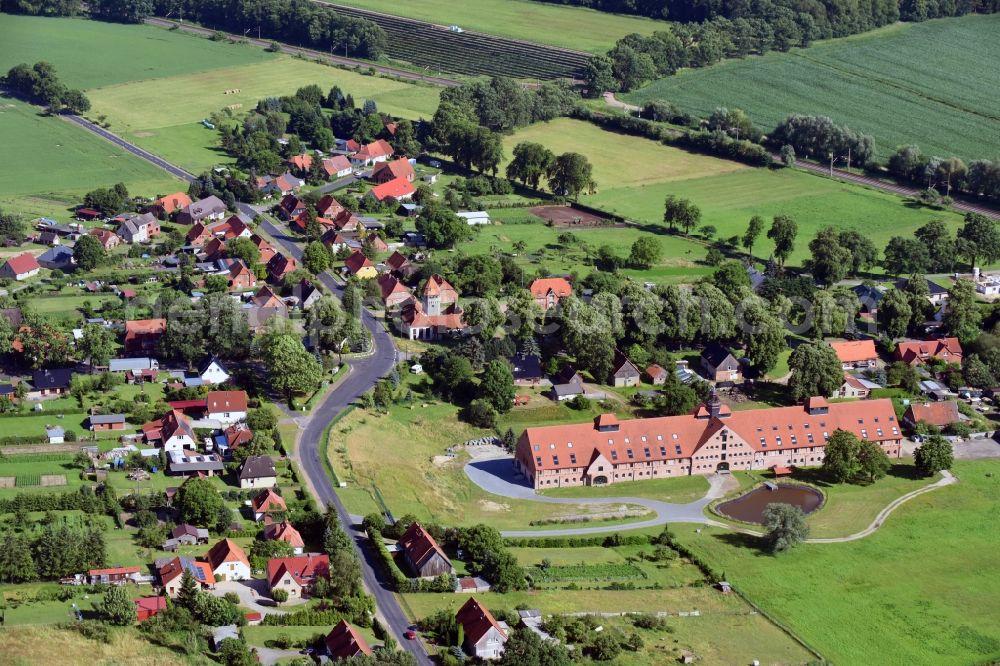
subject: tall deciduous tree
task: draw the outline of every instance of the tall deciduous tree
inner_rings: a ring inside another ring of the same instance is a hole
[[[589,161],[584,155],[573,152],[567,152],[556,157],[548,173],[548,181],[550,189],[553,193],[578,199],[580,193],[586,190],[593,189],[592,166]]]
[[[841,245],[838,232],[830,226],[821,230],[809,244],[809,248],[812,256],[807,262],[806,267],[817,281],[829,287],[844,279],[851,267],[853,258],[851,251]]]
[[[742,238],[742,244],[751,258],[753,257],[753,247],[763,230],[765,225],[765,220],[760,216],[755,215],[749,221],[747,229]]]
[[[862,440],[859,445],[858,456],[859,473],[871,482],[883,478],[891,467],[891,463],[886,453],[878,443],[867,440]]]
[[[101,264],[106,257],[106,253],[103,246],[96,236],[86,234],[78,239],[73,248],[73,257],[78,268],[85,271],[92,270]]]
[[[81,359],[86,359],[91,368],[92,373],[94,366],[107,364],[115,350],[115,336],[109,329],[97,324],[86,324],[83,329],[82,336],[77,342],[77,351]]]
[[[981,332],[982,315],[977,304],[974,287],[969,280],[959,280],[950,288],[948,302],[943,321],[945,328],[952,334],[959,338],[961,342],[968,343],[975,339]]]
[[[896,289],[892,289],[885,294],[878,306],[878,320],[882,333],[892,339],[900,338],[905,334],[912,318],[912,311],[906,294]]]
[[[135,624],[137,616],[136,606],[132,599],[128,588],[122,585],[113,585],[105,592],[104,599],[100,607],[102,618],[114,625],[121,626],[130,626]]]
[[[317,387],[322,377],[322,367],[315,357],[307,351],[299,338],[290,333],[280,333],[273,336],[265,336],[261,349],[270,382],[275,390],[290,399],[293,395],[306,393]]]
[[[824,458],[822,466],[824,472],[830,476],[836,483],[843,483],[849,481],[858,475],[860,468],[859,458],[860,442],[854,434],[848,431],[837,429],[831,435],[824,448]]]
[[[802,510],[798,507],[783,503],[768,504],[764,512],[764,524],[767,530],[764,539],[770,552],[775,553],[786,551],[808,538],[809,530]]]
[[[531,188],[537,190],[541,180],[550,170],[555,160],[555,155],[543,145],[530,142],[521,142],[514,147],[512,160],[506,169],[507,178],[518,181]]]
[[[838,238],[840,245],[848,250],[851,254],[850,265],[850,272],[856,275],[871,268],[876,265],[878,258],[878,250],[870,238],[855,230],[844,230],[839,232]]]
[[[221,509],[225,508],[225,504],[215,485],[207,479],[191,478],[180,486],[175,503],[181,518],[184,522],[202,526],[214,525]]]
[[[701,219],[701,212],[699,207],[695,205],[689,200],[672,195],[668,195],[665,200],[664,221],[672,231],[679,225],[684,229],[685,233],[689,233],[691,229],[697,226]]]
[[[969,259],[971,267],[975,268],[980,259],[989,264],[994,263],[1000,256],[1000,231],[995,220],[984,215],[970,212],[966,214],[964,224],[958,233],[958,238],[964,240],[963,253]]]
[[[789,359],[789,366],[792,372],[789,385],[793,398],[798,402],[813,396],[830,396],[843,384],[843,369],[835,351],[829,345],[818,343],[816,344],[800,344],[792,353]]]
[[[772,225],[767,233],[767,237],[775,243],[774,255],[782,268],[794,249],[794,244],[797,233],[797,223],[791,217],[784,215],[780,215],[773,218]]]
[[[914,451],[916,469],[925,476],[931,476],[941,471],[950,469],[953,463],[953,452],[952,445],[940,435],[931,436]]]

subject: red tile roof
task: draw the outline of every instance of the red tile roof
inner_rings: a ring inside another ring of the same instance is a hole
[[[363,146],[357,151],[356,156],[359,160],[372,159],[377,159],[383,157],[391,157],[394,151],[390,144],[384,140],[378,140],[374,142]]]
[[[491,629],[495,629],[506,639],[507,634],[493,617],[491,613],[474,598],[470,598],[459,610],[456,614],[456,621],[463,626],[465,639],[473,644],[478,643]]]
[[[344,206],[337,201],[332,195],[324,195],[317,204],[316,207],[317,214],[322,217],[335,217],[345,210]]]
[[[325,638],[325,644],[330,657],[334,660],[349,659],[360,654],[372,655],[372,650],[358,631],[342,619]]]
[[[424,287],[423,296],[439,296],[442,303],[452,303],[456,301],[458,296],[457,291],[451,284],[440,275],[435,273],[429,277]]]
[[[351,163],[344,155],[338,155],[331,158],[325,159],[323,162],[323,167],[329,177],[342,171],[351,169]]]
[[[661,366],[657,364],[652,364],[646,368],[646,374],[650,377],[655,379],[666,375],[667,371]]]
[[[303,555],[281,558],[270,559],[267,564],[267,577],[270,586],[274,586],[286,572],[291,574],[292,578],[298,583],[304,585],[317,576],[326,577],[330,576],[329,565],[329,556],[325,554],[308,553]]]
[[[166,214],[170,214],[176,211],[191,205],[192,201],[186,193],[182,192],[178,192],[161,197],[153,202],[153,204],[163,209]]]
[[[913,423],[923,422],[938,427],[945,427],[961,419],[956,400],[939,402],[930,402],[919,404],[912,404],[908,407],[905,418]]]
[[[136,599],[134,601],[138,609],[144,610],[155,614],[155,613],[166,609],[166,598],[158,596],[150,596]]]
[[[529,287],[529,290],[535,299],[545,298],[550,291],[558,298],[564,298],[572,295],[572,285],[565,278],[559,277],[551,278],[540,278],[533,281]]]
[[[252,505],[255,512],[282,512],[287,511],[287,506],[283,498],[271,489],[265,491],[260,493],[252,499]]]
[[[398,251],[394,251],[392,255],[385,262],[387,266],[390,270],[399,270],[410,263],[409,259]]]
[[[362,268],[369,267],[373,267],[372,262],[360,251],[355,250],[345,261],[345,267],[353,274],[357,274]]]
[[[408,196],[412,196],[416,190],[412,184],[404,178],[396,178],[376,186],[370,190],[370,194],[377,200],[381,202],[390,199],[400,199]]]
[[[186,237],[187,242],[194,245],[202,245],[213,238],[212,232],[202,222],[197,222],[192,225]]]
[[[399,539],[399,543],[413,564],[420,569],[426,561],[436,554],[450,562],[447,556],[431,535],[419,523],[413,522]]]
[[[291,524],[286,521],[279,523],[275,523],[267,526],[264,530],[264,538],[270,540],[282,541],[287,543],[294,548],[304,548],[304,542],[299,532]]]
[[[867,339],[866,340],[848,341],[835,341],[829,343],[837,355],[838,359],[843,363],[854,363],[877,359],[878,355],[873,340]]]
[[[23,275],[35,270],[39,270],[40,266],[33,254],[26,252],[13,257],[7,260],[6,264],[14,275]]]
[[[288,159],[288,163],[300,170],[307,171],[311,169],[313,162],[313,157],[308,154],[302,154],[296,155]]]
[[[567,425],[526,428],[517,445],[517,459],[532,469],[548,470],[585,467],[599,454],[612,461],[611,451],[636,451],[636,460],[645,461],[691,458],[704,442],[724,427],[729,429],[756,451],[776,450],[781,447],[820,446],[826,444],[823,434],[842,429],[874,442],[897,440],[902,438],[891,401],[887,399],[829,404],[823,398],[810,398],[811,410],[805,406],[780,407],[732,412],[726,408],[713,417],[708,407],[703,404],[691,415],[624,420],[604,431],[599,430],[599,421]]]
[[[398,178],[402,178],[412,182],[415,177],[415,172],[412,165],[405,159],[399,159],[382,163],[376,166],[372,173],[373,180],[390,180]]]
[[[265,285],[258,290],[254,295],[251,300],[254,305],[258,307],[280,308],[284,306],[284,301],[278,296],[274,292],[269,286]]]
[[[384,273],[379,276],[377,281],[381,291],[383,302],[387,302],[393,296],[405,296],[412,299],[412,294],[406,286],[394,276],[388,273]]]
[[[207,412],[211,413],[234,412],[243,412],[247,411],[248,403],[248,398],[245,391],[212,391],[207,394],[206,399]]]
[[[140,572],[140,567],[136,566],[124,566],[120,567],[116,567],[99,569],[93,569],[88,571],[88,576],[97,576],[114,575],[118,574],[125,575],[136,574]]]
[[[213,571],[218,569],[223,563],[230,562],[240,562],[249,567],[251,566],[244,550],[232,540],[228,538],[225,538],[216,543],[208,552],[205,559],[211,564]]]
[[[223,236],[224,240],[229,240],[240,236],[251,229],[238,215],[233,215],[221,224],[212,227],[211,232],[214,234]]]
[[[956,337],[920,341],[902,342],[898,344],[895,352],[896,358],[912,365],[920,364],[932,357],[941,358],[953,363],[960,363],[963,355],[961,344]]]

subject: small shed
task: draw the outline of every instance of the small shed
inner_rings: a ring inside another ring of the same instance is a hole
[[[61,427],[55,426],[57,427],[46,427],[46,433],[49,444],[62,444],[65,440],[65,430]]]

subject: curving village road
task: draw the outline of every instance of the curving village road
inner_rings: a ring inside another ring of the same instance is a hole
[[[386,627],[390,630],[401,647],[411,653],[420,666],[429,666],[433,663],[421,642],[405,640],[404,635],[411,625],[390,588],[381,581],[379,564],[366,544],[367,538],[354,522],[337,495],[320,457],[321,438],[329,424],[363,393],[372,388],[377,381],[388,374],[396,361],[397,353],[391,337],[380,322],[366,310],[361,311],[362,322],[371,333],[373,346],[370,354],[348,362],[350,370],[313,411],[312,416],[305,419],[296,451],[302,473],[323,507],[333,506],[347,534],[352,538],[362,565],[362,576],[366,587],[376,600],[376,605]],[[192,174],[132,144],[82,117],[70,115],[69,120],[186,182],[195,180]],[[302,250],[295,239],[265,218],[260,225],[285,251],[298,260],[302,258]],[[344,289],[329,272],[318,276],[321,283],[339,299]],[[237,208],[245,214],[255,218],[258,211],[246,202],[238,202]]]

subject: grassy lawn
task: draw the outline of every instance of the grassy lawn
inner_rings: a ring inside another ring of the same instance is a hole
[[[620,510],[619,505],[551,505],[522,500],[514,500],[486,493],[468,479],[463,468],[469,457],[463,450],[454,458],[445,457],[445,448],[489,434],[457,420],[457,407],[446,404],[420,402],[418,397],[412,409],[405,406],[394,406],[388,415],[377,415],[357,409],[343,419],[332,429],[328,454],[338,477],[349,485],[337,491],[351,513],[362,514],[379,509],[373,497],[377,488],[395,517],[410,513],[422,520],[454,525],[490,524],[499,529],[527,528],[529,521]]]
[[[6,36],[0,47],[0,67],[4,72],[17,63],[32,63],[43,60],[54,65],[62,81],[71,87],[90,89],[102,86],[167,77],[278,59],[276,55],[255,47],[214,42],[179,31],[170,31],[147,25],[128,25],[80,19],[37,17],[2,14],[0,18],[0,31]]]
[[[32,626],[28,627],[12,627],[4,630],[4,663],[13,666],[26,666],[42,663],[57,663],[69,666],[90,666],[94,664],[133,664],[139,666],[176,666],[216,663],[203,656],[180,656],[168,649],[155,646],[140,637],[135,629],[114,629],[112,643],[106,644],[88,639],[73,631],[57,629],[53,627]]]
[[[61,118],[41,116],[37,108],[9,98],[0,98],[0,141],[9,155],[30,155],[31,159],[21,161],[18,167],[0,170],[0,207],[27,215],[52,214],[64,222],[68,215],[66,207],[78,202],[82,194],[96,187],[110,186],[119,181],[126,183],[132,193],[149,195],[179,189],[180,183],[160,170]]]
[[[338,0],[340,4],[348,5],[443,25],[457,24],[464,29],[596,53],[603,53],[610,49],[618,39],[630,33],[651,34],[654,30],[666,29],[666,24],[652,20],[633,16],[617,15],[575,7],[568,7],[524,0],[492,0],[474,3],[455,3],[447,0]]]
[[[676,663],[677,651],[684,649],[694,651],[704,663],[727,664],[750,663],[754,658],[770,664],[795,664],[809,662],[809,654],[760,615],[750,614],[747,605],[734,595],[722,595],[708,587],[689,587],[676,589],[621,591],[597,590],[548,590],[501,595],[493,593],[477,594],[477,599],[490,609],[512,608],[520,604],[539,609],[544,614],[590,611],[665,611],[672,612],[697,610],[702,614],[697,617],[668,617],[669,631],[640,631],[647,645],[640,652],[623,654],[610,663],[616,666]],[[468,598],[464,595],[446,594],[408,594],[403,596],[404,605],[415,619],[426,617],[439,607],[455,610]],[[601,625],[618,626],[630,631],[631,622],[622,618],[602,618]]]
[[[542,494],[554,497],[587,498],[614,497],[640,497],[675,503],[686,503],[698,500],[707,492],[709,485],[704,476],[688,476],[671,479],[656,479],[644,481],[627,482],[595,487],[575,487],[546,490]]]
[[[964,664],[988,661],[1000,654],[1000,580],[994,574],[998,535],[996,528],[996,499],[1000,491],[1000,462],[988,461],[957,461],[952,469],[961,482],[915,498],[898,509],[876,533],[860,541],[837,544],[802,545],[778,558],[759,553],[747,539],[718,529],[676,526],[679,539],[707,560],[753,600],[790,627],[834,663],[924,664]]]
[[[318,633],[324,636],[330,632],[330,627],[316,626],[246,626],[241,629],[244,639],[247,644],[255,646],[265,646],[268,641],[274,640],[280,635],[285,635],[291,638],[295,643],[309,641]],[[380,644],[381,640],[376,639],[370,628],[360,627],[353,625],[371,646]]]
[[[768,219],[779,214],[791,215],[798,223],[798,236],[790,262],[797,263],[808,256],[808,243],[823,226],[856,229],[870,237],[877,247],[883,247],[893,235],[908,235],[930,219],[943,219],[955,228],[961,220],[956,213],[909,207],[898,197],[801,171],[742,168],[731,162],[707,156],[699,156],[643,138],[620,135],[575,120],[562,119],[521,129],[507,140],[508,151],[521,140],[538,141],[557,152],[571,150],[586,155],[593,164],[598,194],[580,197],[582,202],[623,216],[639,224],[662,229],[663,201],[669,193],[691,200],[702,209],[702,224],[715,225],[719,239],[743,234],[750,217],[760,215]],[[703,260],[706,247],[690,240],[664,235],[664,262]],[[763,237],[754,248],[757,257],[768,257],[774,246]],[[629,155],[623,165],[620,155]],[[608,235],[615,235],[621,230],[610,230]]]
[[[150,151],[183,167],[196,171],[231,160],[218,149],[218,133],[201,126],[201,120],[228,107],[238,116],[253,108],[260,99],[294,93],[302,85],[317,84],[325,90],[336,84],[353,95],[359,105],[366,100],[373,100],[382,112],[409,118],[430,117],[436,109],[440,89],[351,72],[288,56],[282,56],[265,61],[177,74],[166,78],[117,84],[88,91],[93,107],[90,116],[106,115],[112,130]],[[219,48],[240,50],[241,47],[219,44]],[[226,94],[231,89],[239,92]]]
[[[1000,29],[1000,15],[972,15],[917,23],[902,23],[845,39],[833,40],[808,48],[725,62],[709,68],[689,70],[660,80],[624,98],[638,104],[655,99],[669,100],[686,110],[706,117],[718,106],[743,108],[766,133],[792,113],[830,116],[836,122],[874,136],[878,159],[883,162],[899,144],[917,143],[926,155],[958,155],[964,158],[995,158],[1000,119],[996,113],[995,96],[990,92],[1000,86],[1000,69],[978,67],[984,53],[997,58],[996,34]]]

